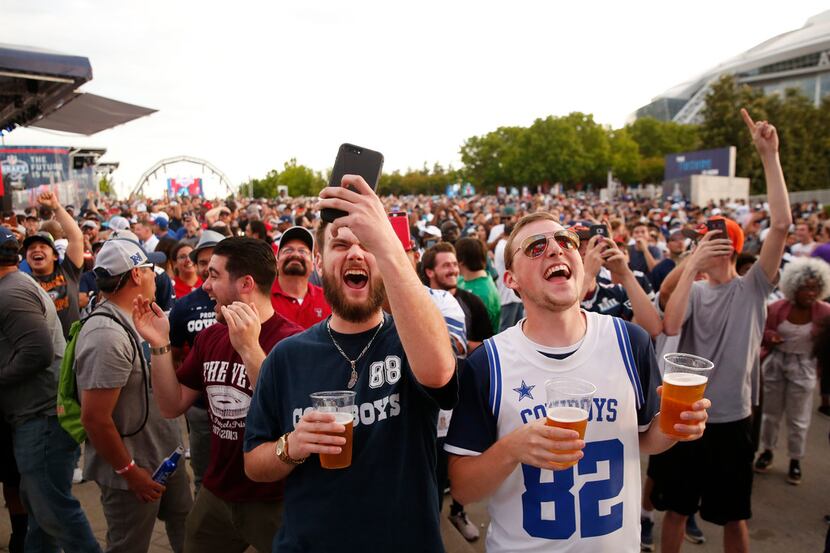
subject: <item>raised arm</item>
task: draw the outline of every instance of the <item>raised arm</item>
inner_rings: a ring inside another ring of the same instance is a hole
[[[185,412],[198,398],[201,392],[180,384],[175,371],[173,357],[170,351],[162,354],[152,353],[151,362],[151,372],[153,387],[153,394],[159,408],[160,413],[166,418],[175,418]],[[169,345],[169,322],[159,306],[140,296],[134,302],[132,315],[136,329],[143,339],[147,341],[152,349],[163,348]]]
[[[602,252],[605,265],[620,281],[627,294],[632,306],[635,322],[641,326],[654,338],[663,331],[663,323],[654,305],[640,285],[627,263],[625,256],[611,239],[605,238],[608,247]]]
[[[686,262],[672,271],[661,288],[661,297],[664,288],[668,288],[667,282],[674,286],[666,303],[663,321],[663,331],[666,335],[673,336],[678,335],[681,331],[689,301],[692,286],[698,273],[715,257],[732,255],[733,251],[732,244],[729,239],[718,239],[713,237],[719,234],[719,231],[709,231],[700,241]]]
[[[83,267],[84,257],[84,239],[83,234],[78,225],[73,218],[64,208],[60,203],[56,194],[50,191],[47,191],[40,194],[37,201],[42,205],[48,207],[54,211],[56,220],[60,225],[66,236],[68,243],[66,255],[77,268]]]
[[[770,227],[761,249],[758,261],[769,281],[773,283],[776,279],[783,254],[789,229],[792,224],[792,217],[786,185],[779,157],[779,141],[777,132],[774,126],[765,121],[754,122],[745,108],[741,110],[741,114],[752,137],[753,142],[762,162],[766,181],[767,198],[770,208]]]
[[[380,200],[362,177],[351,175],[344,175],[341,187],[325,187],[321,193],[319,207],[340,209],[349,213],[331,223],[334,237],[340,227],[348,227],[366,249],[374,255],[385,286],[387,296],[399,335],[411,368],[416,378],[422,385],[432,388],[442,388],[453,376],[456,364],[444,321],[420,281],[390,223]]]

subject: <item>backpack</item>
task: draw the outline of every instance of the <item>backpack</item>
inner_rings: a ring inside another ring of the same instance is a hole
[[[75,360],[75,351],[79,335],[85,322],[95,316],[105,317],[117,323],[128,335],[133,343],[133,363],[137,354],[141,361],[142,375],[144,383],[145,411],[143,421],[138,429],[128,434],[119,434],[123,437],[130,437],[141,431],[146,424],[149,413],[149,384],[145,359],[141,353],[141,347],[134,335],[118,318],[107,313],[98,311],[92,313],[85,318],[72,323],[66,347],[60,368],[57,398],[57,414],[59,423],[64,430],[79,444],[83,443],[88,436],[81,422],[81,408],[74,366]]]

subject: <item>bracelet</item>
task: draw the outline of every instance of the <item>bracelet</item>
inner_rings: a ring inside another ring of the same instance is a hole
[[[169,342],[168,344],[159,348],[150,348],[151,354],[156,355],[162,355],[171,351],[171,345]]]
[[[122,475],[126,473],[136,466],[135,460],[131,460],[129,464],[124,467],[120,469],[115,470],[115,474]]]

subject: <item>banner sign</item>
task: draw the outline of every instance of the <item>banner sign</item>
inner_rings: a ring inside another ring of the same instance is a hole
[[[4,146],[0,146],[0,170],[3,180],[3,190],[7,193],[35,189],[41,186],[59,184],[70,179],[70,168],[69,149],[60,147]]]
[[[670,154],[665,156],[664,181],[670,181],[693,175],[709,175],[733,177],[735,172],[735,159],[736,151],[735,147],[727,147],[718,149]]]

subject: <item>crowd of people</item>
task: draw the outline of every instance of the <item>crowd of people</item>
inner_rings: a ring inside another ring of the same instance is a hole
[[[605,201],[590,193],[447,196],[377,196],[362,177],[349,175],[314,198],[208,200],[198,197],[118,200],[90,195],[80,206],[63,205],[53,191],[42,192],[32,207],[4,214],[0,235],[0,412],[4,415],[1,480],[12,526],[10,552],[102,551],[72,490],[73,477],[96,482],[107,527],[104,551],[145,553],[157,520],[163,520],[172,551],[184,552],[444,551],[439,523],[444,495],[449,494],[451,523],[468,541],[479,539],[478,527],[463,505],[488,500],[487,551],[654,551],[654,510],[664,511],[660,541],[664,553],[705,540],[695,516],[723,527],[724,551],[748,552],[753,474],[770,471],[782,420],[786,420],[789,483],[822,476],[801,473],[816,384],[821,375],[821,415],[830,416],[830,259],[830,216],[818,202],[790,205],[773,126],[742,113],[766,173],[766,202],[726,201],[700,206],[676,199],[621,197]],[[670,352],[691,353],[715,363],[704,397],[683,412],[672,436],[659,429],[663,354]],[[546,425],[545,381],[562,376],[577,376],[595,385],[586,434]],[[323,467],[319,456],[341,454],[347,430],[332,414],[313,409],[310,394],[330,390],[354,391],[352,466],[337,471]],[[162,485],[152,473],[176,447],[186,444],[190,471],[179,469]],[[405,212],[409,232],[397,232],[388,218]],[[77,396],[59,401],[58,386],[74,383]],[[346,213],[330,222],[320,216],[327,207]],[[641,486],[640,458],[648,456],[648,476]]]

